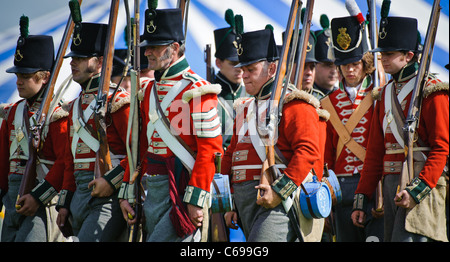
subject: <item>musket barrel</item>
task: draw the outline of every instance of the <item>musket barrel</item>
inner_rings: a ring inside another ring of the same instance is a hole
[[[416,77],[415,84],[412,94],[411,101],[408,110],[408,114],[406,118],[406,122],[403,128],[403,133],[405,145],[405,159],[399,184],[399,190],[403,190],[407,184],[414,178],[413,159],[413,147],[417,128],[418,128],[420,116],[422,100],[422,92],[427,80],[432,57],[441,8],[440,4],[440,0],[435,0],[432,7],[432,10],[424,43],[422,54],[420,58],[418,73]]]

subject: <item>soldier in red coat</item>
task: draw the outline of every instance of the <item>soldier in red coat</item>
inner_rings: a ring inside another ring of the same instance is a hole
[[[99,89],[104,50],[107,28],[107,24],[82,23],[81,32],[74,32],[74,37],[81,37],[81,43],[72,40],[71,51],[66,57],[71,57],[71,68],[74,81],[80,84],[81,92],[79,96],[69,103],[68,132],[65,152],[62,157],[65,163],[64,180],[58,203],[58,224],[63,232],[69,227],[68,220],[71,216],[73,234],[81,241],[119,241],[126,230],[126,224],[121,217],[121,213],[117,196],[122,179],[123,173],[108,172],[101,177],[95,178],[94,173],[96,162],[96,155],[100,145],[98,140],[97,129],[94,118],[97,94]],[[126,156],[126,139],[129,108],[129,94],[120,87],[114,95],[110,94],[108,98],[109,109],[105,116],[107,123],[106,134],[113,168]]]
[[[368,48],[361,40],[366,33],[367,27],[361,27],[356,17],[352,16],[331,19],[332,48],[335,59],[335,63],[338,67],[341,77],[339,88],[321,100],[321,104],[330,114],[330,119],[327,123],[327,138],[325,150],[325,160],[329,169],[334,171],[339,181],[342,193],[342,202],[335,206],[334,215],[336,230],[336,241],[341,242],[365,242],[368,237],[376,237],[381,241],[383,234],[383,220],[375,218],[370,215],[364,228],[355,227],[350,218],[353,206],[354,191],[357,187],[366,154],[366,150],[373,110],[375,104],[373,96],[374,59]],[[370,208],[374,207],[375,197],[370,203]],[[348,52],[345,50],[353,50]],[[348,39],[348,41],[341,40]]]
[[[140,167],[144,174],[143,179],[147,187],[147,193],[143,208],[145,216],[145,230],[147,234],[145,241],[199,241],[202,234],[207,234],[208,214],[211,184],[215,172],[214,157],[216,153],[223,153],[220,119],[217,112],[217,95],[222,91],[219,84],[211,84],[192,71],[184,55],[185,43],[180,9],[147,9],[144,34],[140,46],[146,49],[145,54],[148,59],[149,69],[154,70],[155,79],[142,81],[142,93],[141,112],[142,122],[140,131]],[[123,215],[130,225],[136,223],[136,218],[130,219],[127,214],[136,215],[129,202],[135,196],[129,192],[135,188],[129,184],[130,179],[126,171],[120,194]],[[127,165],[122,165],[123,170],[128,169]]]
[[[420,116],[420,121],[416,130],[417,138],[413,149],[415,166],[414,178],[408,184],[405,189],[398,192],[399,183],[402,166],[405,156],[403,136],[400,130],[403,126],[401,115],[407,117],[417,73],[420,41],[417,36],[417,20],[413,18],[399,17],[384,17],[381,22],[378,46],[373,52],[381,52],[381,60],[384,70],[392,75],[392,79],[385,85],[381,94],[381,101],[376,104],[372,118],[371,127],[367,148],[367,153],[354,201],[354,210],[351,217],[355,225],[362,227],[365,223],[367,208],[367,200],[371,198],[379,181],[383,180],[384,212],[384,241],[449,241],[446,234],[445,205],[445,190],[446,186],[443,172],[446,165],[449,152],[449,108],[448,83],[443,83],[432,74],[426,76],[426,84],[424,88]]]
[[[48,120],[42,129],[41,138],[43,142],[42,148],[38,151],[38,156],[36,168],[37,176],[36,185],[33,190],[17,199],[19,189],[29,156],[29,149],[28,138],[31,134],[27,128],[34,119],[36,113],[40,108],[54,62],[54,47],[52,37],[43,35],[20,35],[15,55],[14,66],[5,70],[9,73],[15,73],[17,77],[17,86],[19,95],[22,99],[17,102],[7,106],[2,109],[4,119],[0,131],[0,189],[1,203],[5,205],[5,218],[3,222],[1,240],[5,242],[11,241],[41,242],[58,240],[61,235],[55,223],[56,214],[54,198],[60,189],[62,182],[62,173],[64,169],[64,162],[61,157],[64,151],[67,117],[67,112],[57,105],[50,107]]]
[[[229,175],[234,194],[235,209],[225,215],[228,227],[235,227],[239,215],[243,231],[247,241],[276,241],[280,242],[295,241],[298,237],[281,202],[291,196],[305,179],[311,176],[310,173],[316,162],[320,161],[319,134],[319,117],[317,111],[320,102],[310,94],[302,90],[295,90],[289,93],[284,102],[282,117],[278,127],[278,137],[276,145],[281,155],[286,161],[276,163],[276,167],[282,170],[282,175],[270,185],[260,183],[262,164],[266,158],[265,148],[256,130],[259,117],[264,117],[274,82],[278,60],[278,56],[272,30],[266,29],[242,34],[242,51],[239,57],[240,65],[244,72],[243,76],[246,90],[252,97],[235,101],[236,114],[235,127],[230,145],[227,149],[222,162],[222,172]],[[264,190],[264,196],[257,199],[258,189]],[[322,232],[319,232],[319,241]]]

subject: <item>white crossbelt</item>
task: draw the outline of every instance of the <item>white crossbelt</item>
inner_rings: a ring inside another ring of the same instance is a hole
[[[24,100],[18,104],[14,117],[15,138],[12,141],[10,147],[10,161],[19,146],[20,146],[26,158],[24,159],[28,159],[29,152],[28,143],[28,135],[26,129],[25,132],[22,130],[25,126],[23,122],[23,111],[25,106],[26,100]]]
[[[24,100],[18,104],[14,117],[15,137],[11,143],[10,148],[10,160],[14,158],[22,159],[28,161],[29,155],[28,134],[21,129],[25,126],[23,122],[23,118],[25,107],[26,100]],[[46,164],[53,165],[54,161],[42,159],[37,155],[37,163],[36,167],[37,175],[38,180],[41,181],[45,177],[49,170]],[[13,156],[19,146],[20,146],[23,153],[22,155]],[[36,115],[31,116],[29,121],[32,122]]]
[[[396,122],[392,113],[392,102],[391,104],[392,94],[393,82],[392,82],[386,86],[385,91],[385,116],[383,120],[383,130],[384,134],[388,125],[391,127],[391,130],[398,143],[400,144],[403,149],[404,143],[403,137],[398,131]],[[414,86],[414,81],[409,81],[401,90],[397,97],[398,101],[401,102],[405,99],[408,94],[413,90]]]
[[[394,88],[393,81],[385,87],[385,115],[383,119],[383,131],[385,135],[388,124],[396,140],[403,149],[387,150],[385,154],[393,154],[404,153],[404,145],[405,147],[403,136],[398,131],[397,124],[392,113],[392,108],[393,106],[391,102],[392,100],[392,88]],[[414,88],[415,81],[410,81],[402,88],[397,96],[398,101],[401,103],[408,95]],[[429,151],[431,147],[415,147],[412,151]],[[421,152],[422,158],[427,159],[426,155]]]
[[[84,123],[87,123],[94,111],[96,101],[94,98],[88,106],[83,112],[82,119],[80,119],[79,112],[79,102],[80,96],[75,101],[73,109],[73,114],[72,118],[74,131],[71,147],[72,153],[74,157],[76,156],[76,150],[79,138],[81,138],[85,144],[89,146],[92,151],[97,152],[100,146],[99,141],[90,134],[84,127]],[[122,158],[126,155],[115,155],[110,150],[110,156],[113,167],[117,166]],[[74,158],[74,163],[82,163],[95,162],[96,158]]]
[[[195,162],[194,158],[185,148],[173,135],[169,127],[164,124],[161,118],[166,116],[160,116],[158,110],[156,106],[157,101],[155,100],[154,89],[150,90],[150,95],[149,116],[150,120],[147,126],[147,137],[150,145],[152,140],[153,132],[156,130],[159,135],[164,142],[173,153],[191,170],[193,169]],[[183,79],[175,84],[170,90],[167,94],[162,101],[160,105],[162,112],[164,112],[177,95],[191,82],[189,80]]]
[[[97,100],[93,99],[86,109],[83,111],[83,115],[79,117],[79,102],[80,96],[74,102],[73,110],[73,114],[72,118],[74,131],[71,147],[73,156],[77,155],[76,154],[76,149],[79,138],[81,138],[85,144],[89,146],[92,151],[97,152],[100,146],[99,141],[90,134],[84,127],[84,123],[87,123],[91,115],[93,114],[96,101]],[[80,117],[84,117],[81,120]]]

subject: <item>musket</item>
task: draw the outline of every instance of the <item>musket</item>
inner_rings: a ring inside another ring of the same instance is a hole
[[[95,123],[97,134],[97,136],[100,146],[96,154],[95,168],[94,171],[95,178],[101,177],[108,171],[112,169],[111,158],[107,138],[106,127],[107,129],[106,120],[108,99],[112,69],[114,45],[114,40],[117,18],[118,14],[119,0],[111,0],[111,5],[104,53],[103,56],[103,61],[99,89],[96,98],[96,102],[94,116]]]
[[[263,163],[261,171],[261,175],[260,184],[266,184],[271,185],[276,178],[281,176],[281,172],[275,166],[275,146],[277,141],[278,127],[279,121],[281,117],[283,98],[286,93],[292,71],[292,66],[294,62],[298,40],[298,29],[301,18],[301,9],[302,1],[298,0],[293,0],[291,6],[288,22],[286,28],[281,54],[281,58],[278,65],[273,88],[267,109],[265,121],[266,126],[261,126],[259,122],[257,130],[265,146],[266,152],[266,159]],[[303,237],[300,229],[298,213],[302,211],[299,211],[298,198],[290,199],[287,201],[283,201],[283,206],[287,214],[299,241],[303,242]],[[307,5],[308,10],[312,13],[313,1],[309,0]],[[257,198],[264,196],[264,190],[258,190]],[[302,51],[302,60],[305,55]],[[294,46],[290,48],[292,42]]]
[[[204,57],[206,65],[206,80],[212,83],[215,73],[214,67],[211,64],[211,44],[207,44],[204,51]]]
[[[376,12],[376,0],[367,0],[369,16],[369,33],[370,45],[372,49],[378,48],[378,30]],[[379,56],[378,52],[373,52],[374,60],[374,65],[373,63],[375,69],[373,75],[373,89],[377,89],[385,85],[386,81],[384,70],[379,60]],[[375,206],[375,211],[379,212],[383,212],[384,208],[383,207],[382,181],[380,180],[377,187],[376,191]]]
[[[265,146],[266,152],[266,159],[263,164],[260,184],[272,184],[279,174],[279,170],[275,169],[275,145],[277,140],[278,126],[279,120],[281,117],[281,112],[279,106],[282,105],[282,93],[284,93],[289,84],[289,76],[292,71],[292,66],[295,55],[296,49],[295,47],[298,41],[298,28],[300,17],[302,1],[297,0],[293,0],[291,7],[287,26],[284,37],[285,38],[283,43],[280,60],[278,64],[277,71],[275,76],[274,85],[269,102],[265,118],[266,122],[262,126],[259,122],[257,130]],[[258,199],[264,192],[259,190],[258,195]],[[294,44],[294,48],[290,48],[292,42]],[[286,69],[288,65],[290,69]]]
[[[188,16],[189,6],[190,0],[178,0],[177,3],[177,7],[181,9],[183,22],[184,24],[184,32],[185,36],[187,35],[188,21]]]
[[[367,0],[369,13],[369,36],[371,48],[374,49],[378,47],[378,30],[376,12],[376,0]],[[374,88],[385,86],[386,80],[383,68],[379,61],[379,56],[378,52],[373,52],[374,60],[374,69],[375,67],[374,76]]]
[[[138,164],[140,160],[139,151],[139,132],[140,128],[139,105],[138,95],[140,88],[140,49],[139,45],[140,35],[140,15],[139,0],[134,0],[134,19],[128,21],[129,27],[128,25],[129,35],[131,35],[132,42],[131,46],[134,59],[133,62],[133,67],[130,71],[131,80],[130,101],[130,109],[127,132],[127,155],[131,177],[129,182],[134,188],[135,198],[128,200],[135,212],[135,215],[137,222],[130,226],[129,237],[129,242],[137,242],[139,237],[139,233],[142,233],[140,225],[143,216],[142,209],[142,205],[145,197],[144,190],[141,183],[141,173]]]
[[[49,109],[53,96],[57,78],[63,62],[63,57],[69,43],[74,26],[72,16],[69,16],[65,29],[52,70],[47,87],[43,95],[43,99],[40,106],[39,110],[33,115],[28,132],[29,157],[26,164],[25,171],[23,175],[18,194],[17,199],[24,195],[28,194],[36,185],[37,172],[36,171],[36,164],[39,150],[42,148],[43,142],[41,139],[42,130],[49,115]],[[71,0],[74,4],[81,5],[82,0]],[[22,203],[16,203],[16,208],[20,208]],[[27,114],[24,116],[28,118]]]
[[[303,76],[306,57],[306,51],[310,34],[310,29],[311,25],[313,8],[314,4],[314,0],[308,0],[305,11],[305,15],[302,22],[303,28],[301,33],[300,40],[298,48],[299,55],[298,57],[299,61],[297,61],[296,76],[296,82],[294,83],[298,90],[302,90],[302,80]]]
[[[433,53],[435,40],[439,21],[441,7],[440,4],[440,0],[435,0],[433,4],[431,14],[420,60],[418,72],[416,77],[415,84],[412,94],[411,100],[405,124],[403,128],[405,159],[400,177],[398,189],[399,192],[404,189],[409,182],[414,178],[413,157],[413,145],[416,139],[416,133],[419,123],[422,102],[423,94],[423,89],[427,82],[428,75]]]

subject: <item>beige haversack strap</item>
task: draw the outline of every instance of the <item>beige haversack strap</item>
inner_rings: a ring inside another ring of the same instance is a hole
[[[373,99],[371,95],[367,95],[361,102],[360,104],[354,111],[345,125],[341,122],[339,117],[328,96],[321,100],[322,107],[330,113],[330,120],[333,126],[339,135],[339,139],[336,151],[336,158],[337,160],[342,150],[344,145],[348,148],[362,161],[364,161],[366,153],[365,148],[356,142],[351,136],[351,134],[356,126],[367,111],[373,103]]]

